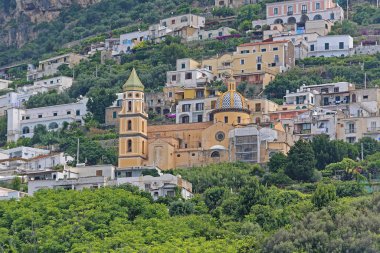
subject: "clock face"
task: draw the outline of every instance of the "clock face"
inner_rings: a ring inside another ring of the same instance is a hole
[[[216,140],[220,142],[224,140],[225,139],[225,135],[224,132],[220,131],[216,133],[215,138]]]

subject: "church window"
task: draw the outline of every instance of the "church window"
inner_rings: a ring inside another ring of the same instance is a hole
[[[214,158],[219,158],[220,157],[220,153],[218,151],[214,151],[211,153],[211,157]]]
[[[127,130],[132,130],[132,122],[133,121],[129,120],[128,119]]]
[[[225,135],[224,132],[220,131],[216,133],[215,138],[217,141],[223,141],[225,139]]]
[[[227,123],[228,123],[228,117],[226,115],[224,118],[224,122]]]
[[[128,140],[127,143],[127,152],[132,152],[132,140]]]
[[[241,122],[241,117],[237,117],[237,123],[240,124]]]
[[[128,97],[132,97],[132,93],[128,93]]]
[[[132,102],[130,101],[128,101],[128,111],[132,111]]]

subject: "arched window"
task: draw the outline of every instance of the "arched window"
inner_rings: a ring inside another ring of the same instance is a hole
[[[132,121],[130,120],[128,120],[127,125],[127,130],[132,130]]]
[[[319,15],[315,15],[314,17],[314,20],[322,20],[322,16],[318,14]]]
[[[189,19],[185,16],[184,16],[182,17],[181,18],[181,22],[187,22],[188,20]]]
[[[182,118],[182,123],[189,123],[189,119],[190,119],[188,115],[184,116]]]
[[[277,19],[273,22],[276,24],[283,24],[283,20],[281,19]]]
[[[132,101],[128,101],[128,111],[132,111]]]
[[[132,152],[132,140],[128,140],[127,143],[127,152]]]
[[[211,154],[211,158],[220,158],[220,154],[219,151],[213,151]]]
[[[288,24],[295,24],[297,22],[295,17],[289,17],[288,20]]]
[[[49,124],[48,128],[51,129],[57,129],[58,128],[58,124],[55,122],[53,122]]]
[[[30,132],[30,128],[29,127],[25,127],[22,129],[22,133],[25,134],[29,134]]]

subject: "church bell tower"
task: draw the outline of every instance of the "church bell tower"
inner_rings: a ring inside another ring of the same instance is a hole
[[[143,166],[147,159],[148,142],[147,133],[147,122],[148,116],[144,109],[144,86],[138,76],[135,69],[133,69],[128,80],[123,86],[123,99],[122,108],[119,114],[120,125],[119,134],[119,149],[118,168],[126,168],[134,166]]]

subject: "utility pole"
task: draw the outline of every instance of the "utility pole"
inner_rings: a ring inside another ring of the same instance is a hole
[[[77,166],[79,163],[79,137],[77,140],[77,156],[76,158],[77,162]]]
[[[346,12],[347,19],[348,21],[349,17],[349,0],[347,0],[346,5],[346,11],[347,13]]]
[[[367,86],[367,75],[365,71],[364,82],[364,87],[366,90]]]
[[[363,143],[361,143],[361,158],[362,162],[364,158],[364,154],[362,153],[364,153],[363,148],[364,150],[363,146]]]

